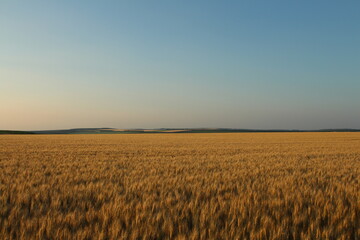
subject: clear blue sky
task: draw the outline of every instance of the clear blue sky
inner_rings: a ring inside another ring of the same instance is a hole
[[[89,127],[142,128],[177,127],[208,127],[305,129],[328,128],[360,128],[360,1],[332,1],[328,0],[308,1],[144,1],[36,1],[3,0],[0,4],[0,129],[21,129],[26,130]]]

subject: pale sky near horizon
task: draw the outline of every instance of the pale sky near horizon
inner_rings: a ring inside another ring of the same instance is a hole
[[[205,1],[44,1],[17,1],[3,0],[0,4],[0,129],[26,130],[59,129],[89,127],[137,128],[218,127],[268,129],[360,128],[360,1],[311,0],[297,1],[217,1],[213,0]]]

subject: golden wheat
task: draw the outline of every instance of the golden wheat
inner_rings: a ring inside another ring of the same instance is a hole
[[[261,133],[185,134],[174,134],[110,135],[60,135],[0,136],[0,239],[360,239],[360,133]]]

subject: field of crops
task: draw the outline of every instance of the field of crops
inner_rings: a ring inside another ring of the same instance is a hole
[[[196,134],[168,134],[90,135],[0,135],[0,239],[347,239],[360,239],[360,133],[250,133]]]

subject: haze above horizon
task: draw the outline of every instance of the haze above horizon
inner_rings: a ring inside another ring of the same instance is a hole
[[[0,6],[0,124],[0,129],[29,130],[110,127],[122,129],[143,128],[219,128],[262,129],[303,129],[360,128],[360,1],[354,1],[259,1],[199,1],[195,2],[157,1],[36,1],[1,1]]]

